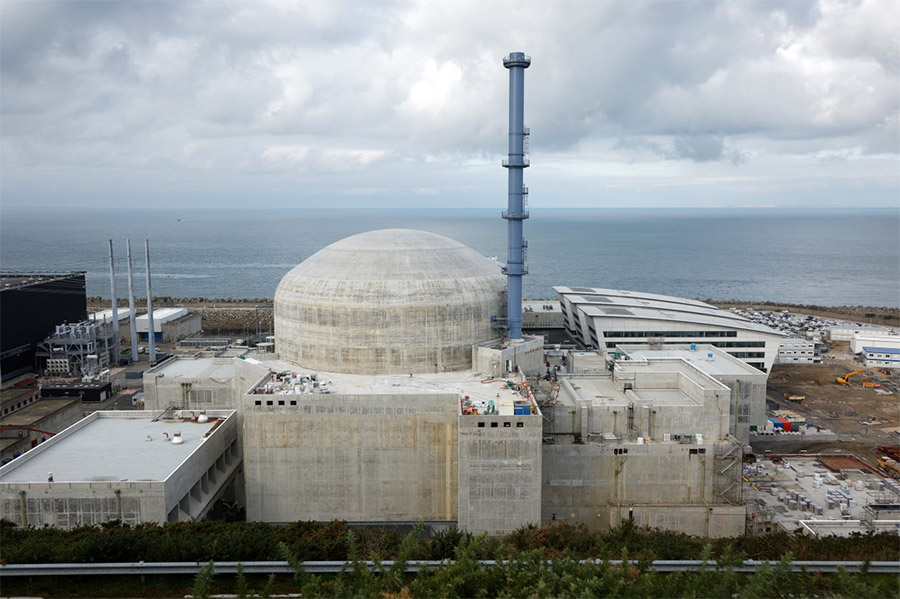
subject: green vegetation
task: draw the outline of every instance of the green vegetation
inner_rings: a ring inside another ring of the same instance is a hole
[[[598,596],[621,597],[806,597],[897,597],[900,589],[897,577],[842,573],[831,575],[790,572],[789,560],[837,560],[898,561],[900,547],[894,534],[873,534],[819,539],[798,534],[779,533],[765,536],[709,540],[669,532],[638,529],[626,523],[609,533],[596,533],[568,525],[523,528],[502,539],[475,537],[451,528],[426,538],[420,525],[404,536],[388,529],[355,527],[337,521],[329,523],[298,522],[283,527],[251,523],[200,522],[131,526],[115,523],[66,531],[49,528],[23,530],[3,521],[1,559],[6,563],[180,561],[204,563],[212,561],[288,561],[296,575],[263,577],[215,575],[209,564],[194,579],[151,577],[126,585],[122,576],[4,581],[4,591],[14,594],[69,596],[168,596],[189,593],[202,597],[225,592],[244,597],[266,597],[276,593],[301,593],[303,597],[566,597]],[[657,559],[699,559],[719,562],[717,571],[665,573],[649,572],[650,561]],[[299,563],[308,560],[349,560],[341,574],[320,576],[304,572]],[[446,567],[411,575],[404,572],[407,561],[453,559]],[[778,561],[752,576],[732,572],[746,558]],[[396,562],[374,573],[367,568],[364,560]],[[578,563],[580,559],[627,560],[627,565]],[[478,559],[504,560],[494,568],[481,568]]]

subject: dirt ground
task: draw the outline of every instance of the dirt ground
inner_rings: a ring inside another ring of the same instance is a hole
[[[814,424],[833,431],[839,436],[840,443],[822,443],[807,448],[811,453],[820,451],[825,452],[838,448],[845,453],[854,453],[872,464],[879,453],[875,448],[879,445],[898,445],[899,440],[888,433],[900,427],[900,372],[885,374],[879,369],[867,369],[853,358],[845,344],[837,344],[823,365],[775,365],[768,380],[767,397],[769,409],[787,409],[805,416],[808,424]],[[858,369],[868,371],[851,376],[848,384],[836,384],[836,379]],[[806,395],[805,399],[798,402],[786,400],[785,395]],[[861,383],[868,378],[881,388],[866,388]]]

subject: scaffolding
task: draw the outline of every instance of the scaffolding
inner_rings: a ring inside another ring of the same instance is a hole
[[[95,376],[110,368],[110,357],[116,334],[113,326],[109,323],[90,321],[84,321],[73,324],[56,325],[54,333],[38,344],[35,355],[38,360],[43,360],[43,368],[45,375]]]
[[[714,494],[718,502],[736,505],[742,502],[742,446],[738,441],[729,435],[727,438],[732,444],[719,443],[715,445],[715,471],[713,489]]]

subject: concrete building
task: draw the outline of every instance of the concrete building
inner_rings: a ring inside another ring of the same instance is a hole
[[[816,344],[814,340],[799,338],[786,338],[781,340],[775,362],[777,364],[789,364],[800,363],[804,364],[821,363],[821,358],[815,354],[815,350]]]
[[[643,358],[638,360],[617,360],[611,373],[582,375],[568,374],[560,376],[557,396],[542,408],[547,421],[544,434],[552,442],[543,446],[542,490],[542,521],[562,521],[586,525],[593,529],[608,529],[623,520],[633,520],[636,524],[713,537],[739,535],[744,531],[745,514],[741,499],[740,459],[742,443],[729,434],[731,390],[685,360]]]
[[[893,369],[900,368],[900,348],[886,347],[864,347],[862,352],[865,366],[868,367],[889,368]]]
[[[829,341],[851,341],[855,335],[859,335],[869,337],[880,337],[896,335],[897,331],[891,328],[846,323],[846,324],[832,326],[827,329],[826,335]]]
[[[608,356],[618,344],[639,343],[673,344],[706,343],[716,346],[764,372],[771,371],[780,341],[785,335],[768,327],[751,322],[735,314],[699,301],[647,293],[594,288],[554,286],[559,297],[565,326],[571,336],[589,349],[596,349]]]
[[[27,453],[0,468],[0,517],[23,526],[53,526],[69,528],[118,520],[130,524],[201,519],[217,498],[227,492],[240,468],[241,460],[236,419],[233,411],[210,411],[207,421],[192,420],[187,413],[169,412],[160,417],[150,412],[95,412]]]
[[[233,409],[236,403],[233,385],[235,361],[232,357],[199,356],[189,357],[178,356],[164,361],[143,373],[144,405],[146,410],[158,410],[173,406],[188,410]]]
[[[522,323],[523,330],[532,335],[540,335],[544,337],[545,344],[571,344],[571,340],[565,332],[565,327],[559,300],[523,300]]]
[[[242,416],[248,519],[274,522],[341,519],[356,522],[427,522],[438,527],[459,524],[469,531],[495,534],[540,521],[541,416],[535,404],[502,380],[488,380],[473,371],[416,375],[362,375],[314,372],[277,359],[262,361],[250,358],[236,361],[236,381],[254,381],[237,406]],[[288,470],[303,472],[301,477],[287,475]]]
[[[34,379],[32,379],[30,385],[18,387],[12,386],[3,389],[0,393],[0,417],[5,417],[39,400],[40,398],[40,390],[35,384]]]
[[[199,333],[202,329],[202,318],[200,314],[189,313],[187,308],[161,308],[153,311],[154,331],[154,340],[166,343],[174,343],[189,336]],[[147,314],[136,316],[135,326],[139,341],[148,341],[149,318]]]
[[[618,346],[619,353],[629,360],[646,362],[648,366],[657,369],[668,369],[670,363],[683,361],[728,387],[731,392],[730,412],[728,429],[729,433],[746,445],[749,441],[750,433],[765,429],[768,421],[766,417],[766,389],[767,375],[724,351],[707,344],[700,345],[669,346],[629,345]]]
[[[11,405],[3,409],[12,411],[0,418],[0,459],[4,463],[21,455],[44,442],[81,419],[82,415],[82,408],[80,399],[40,399],[37,395],[37,389],[22,389],[15,393],[3,392],[4,402],[8,400],[22,407],[13,410]],[[19,395],[17,403],[15,395]]]
[[[859,354],[863,352],[863,347],[900,349],[900,335],[860,335],[853,336],[850,342],[851,351],[855,354]]]

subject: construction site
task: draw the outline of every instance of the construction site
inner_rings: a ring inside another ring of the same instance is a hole
[[[843,357],[829,358],[822,364],[776,365],[768,380],[767,407],[771,413],[779,412],[798,416],[805,424],[831,430],[846,449],[858,454],[865,459],[873,459],[881,455],[875,447],[897,445],[900,441],[898,415],[900,411],[900,372],[859,368],[859,363]],[[812,451],[820,448],[810,445],[807,450]]]

